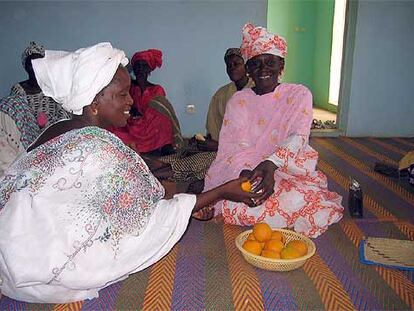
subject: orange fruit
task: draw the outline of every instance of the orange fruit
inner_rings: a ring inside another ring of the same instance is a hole
[[[252,187],[251,182],[248,180],[241,183],[241,189],[246,192],[250,192]]]
[[[298,250],[294,248],[290,247],[287,247],[283,248],[280,254],[281,255],[281,259],[294,259],[300,257],[302,257],[301,256]]]
[[[253,233],[250,233],[247,238],[247,240],[250,240],[255,241],[256,240]]]
[[[298,240],[293,240],[289,242],[288,242],[286,246],[287,247],[294,248],[299,251],[301,257],[307,254],[308,252],[308,248],[305,242]]]
[[[251,253],[256,255],[260,255],[262,250],[262,247],[259,242],[250,240],[246,240],[243,245],[242,247],[247,251]]]
[[[281,257],[280,253],[275,251],[269,250],[264,250],[261,252],[261,256],[268,258],[280,259]]]
[[[269,250],[274,251],[280,253],[284,246],[283,242],[279,240],[270,240],[265,243],[264,248],[265,250]]]
[[[272,231],[271,240],[279,240],[283,242],[283,243],[285,242],[285,238],[281,232],[279,231],[274,231],[276,230]]]
[[[265,242],[271,239],[272,231],[269,225],[265,223],[256,223],[253,228],[253,233],[257,241],[261,242]]]

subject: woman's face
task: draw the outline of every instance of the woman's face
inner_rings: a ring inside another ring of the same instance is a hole
[[[124,67],[119,67],[110,84],[97,95],[95,99],[97,103],[97,114],[99,126],[106,128],[110,126],[119,127],[125,126],[129,117],[129,112],[133,101],[129,93],[130,86],[131,82],[130,77],[127,71]]]
[[[257,90],[263,94],[265,93],[272,92],[278,84],[278,78],[280,73],[284,67],[284,60],[281,58],[272,54],[262,54],[254,57],[248,60],[246,64],[247,68],[247,71],[252,79],[254,80]]]
[[[230,80],[234,82],[242,79],[246,76],[246,72],[244,60],[239,56],[235,55],[231,55],[225,59],[226,66],[226,70]]]
[[[146,61],[143,60],[139,60],[135,62],[133,66],[133,70],[136,78],[138,79],[140,78],[146,80],[151,72],[151,69]]]

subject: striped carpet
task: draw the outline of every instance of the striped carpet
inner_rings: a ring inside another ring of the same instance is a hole
[[[347,210],[344,219],[315,240],[317,252],[303,267],[295,271],[279,273],[257,269],[244,262],[234,243],[235,237],[246,228],[224,225],[219,222],[204,222],[192,221],[184,237],[166,257],[151,267],[101,291],[98,299],[68,304],[54,305],[29,304],[12,300],[4,296],[0,298],[0,310],[202,310],[410,310],[414,310],[414,272],[359,264],[358,249],[359,242],[363,236],[372,236],[414,240],[414,189],[407,181],[388,178],[373,171],[373,164],[378,161],[386,161],[396,164],[406,151],[414,149],[414,139],[410,138],[315,138],[311,139],[311,145],[319,152],[320,158],[318,166],[328,177],[331,189],[343,195],[346,206],[350,175],[360,181],[364,194],[364,219],[350,219]]]

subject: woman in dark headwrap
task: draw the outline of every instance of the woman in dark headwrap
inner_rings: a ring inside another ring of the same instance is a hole
[[[70,118],[71,116],[68,112],[63,109],[61,105],[57,104],[51,97],[45,96],[39,86],[34,73],[32,65],[32,60],[45,57],[45,52],[44,47],[35,42],[31,41],[29,45],[23,52],[21,58],[22,65],[28,75],[28,79],[20,82],[12,86],[10,95],[15,97],[19,96],[27,101],[28,106],[32,109],[40,127],[44,127],[47,125],[52,124],[60,120]]]

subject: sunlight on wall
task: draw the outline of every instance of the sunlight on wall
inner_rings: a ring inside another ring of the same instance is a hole
[[[332,50],[330,70],[329,102],[330,104],[338,105],[339,90],[340,86],[341,68],[342,59],[343,43],[345,20],[346,4],[346,0],[335,0],[334,19],[333,29]]]

